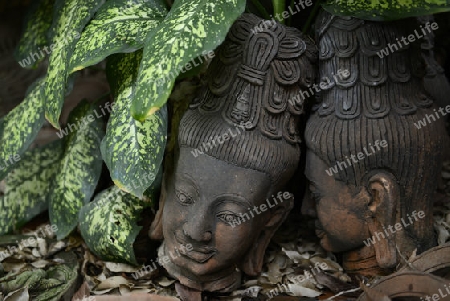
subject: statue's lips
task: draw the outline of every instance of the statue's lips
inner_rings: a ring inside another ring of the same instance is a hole
[[[215,248],[207,246],[194,246],[194,249],[190,250],[190,251],[185,248],[180,249],[179,251],[182,255],[187,257],[199,263],[203,263],[207,261],[213,256],[215,255],[217,251]],[[183,245],[187,245],[187,242],[176,233],[175,234],[175,238],[177,242]]]
[[[179,252],[183,255],[199,263],[203,263],[207,261],[213,256],[214,256],[216,252],[214,251],[210,251],[207,253],[196,250],[188,251],[183,250],[183,252]]]

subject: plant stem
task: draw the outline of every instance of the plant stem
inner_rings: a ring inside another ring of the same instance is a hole
[[[261,15],[264,19],[270,19],[270,15],[269,14],[266,10],[264,6],[257,0],[251,0],[253,5],[257,8]]]
[[[285,0],[272,0],[274,11],[274,17],[281,14],[285,11]],[[280,23],[284,24],[284,18],[281,18],[281,19]],[[275,19],[278,21],[278,18]]]
[[[310,27],[313,20],[315,20],[319,9],[320,9],[322,1],[321,0],[317,0],[315,4],[302,30],[303,33],[306,34]]]

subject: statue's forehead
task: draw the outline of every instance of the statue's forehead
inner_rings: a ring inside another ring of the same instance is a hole
[[[193,159],[190,148],[181,148],[180,155],[175,171],[174,180],[175,186],[189,186],[190,189],[195,189],[198,194],[206,194],[213,196],[227,195],[229,196],[234,195],[242,197],[248,200],[255,198],[259,199],[267,194],[271,188],[271,182],[269,176],[262,172],[237,166],[232,164],[212,157],[205,154]]]

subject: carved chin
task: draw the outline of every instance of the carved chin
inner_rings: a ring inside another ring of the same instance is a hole
[[[214,256],[211,257],[202,263],[198,263],[198,259],[193,259],[182,254],[181,256],[175,257],[168,261],[162,263],[164,267],[172,277],[176,278],[184,285],[198,290],[217,291],[221,291],[225,292],[234,291],[240,285],[241,279],[241,273],[234,269],[219,269],[219,272],[213,272],[217,269],[218,263]],[[167,255],[170,258],[167,251],[164,241],[157,252],[160,259]]]

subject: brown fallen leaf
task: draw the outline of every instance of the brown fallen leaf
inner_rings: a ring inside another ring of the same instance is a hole
[[[322,272],[318,272],[315,276],[317,283],[326,287],[332,291],[332,292],[336,293],[354,288],[353,286],[347,283],[342,281],[338,278],[332,276]]]
[[[87,282],[84,282],[75,294],[73,295],[72,300],[72,301],[81,300],[88,298],[90,295],[90,290],[89,286]]]
[[[5,297],[4,301],[28,301],[30,297],[28,292],[28,288],[22,288],[13,292],[12,292]]]
[[[96,301],[179,301],[180,299],[173,297],[160,296],[151,294],[145,294],[138,293],[134,294],[130,294],[125,296],[113,296],[109,295],[97,296],[95,298]]]

